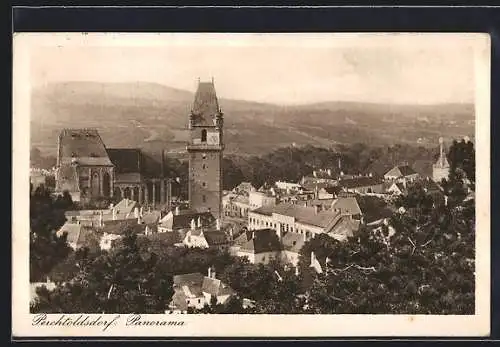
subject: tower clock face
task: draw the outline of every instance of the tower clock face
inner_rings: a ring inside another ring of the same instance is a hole
[[[218,145],[219,143],[219,133],[217,132],[211,132],[207,134],[207,143],[213,145]]]

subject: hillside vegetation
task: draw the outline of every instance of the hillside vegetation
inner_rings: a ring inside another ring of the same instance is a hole
[[[361,141],[370,145],[391,145],[397,143],[415,144],[434,147],[440,135],[447,139],[474,135],[474,112],[473,105],[448,104],[431,106],[370,104],[343,102],[333,102],[293,106],[283,106],[220,98],[220,104],[225,116],[225,141],[228,154],[255,155],[266,153],[277,147],[286,147],[292,144],[321,146],[326,148],[340,144],[349,144]],[[67,127],[94,127],[98,129],[107,147],[137,147],[153,151],[164,148],[181,158],[185,147],[187,116],[194,98],[193,93],[153,83],[114,83],[69,82],[46,85],[33,90],[31,104],[31,143],[45,154],[54,155],[57,143],[57,136],[61,129]]]

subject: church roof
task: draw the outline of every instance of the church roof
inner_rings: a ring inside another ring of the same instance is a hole
[[[121,182],[137,182],[146,177],[161,177],[162,174],[166,175],[170,175],[172,170],[170,170],[167,166],[161,152],[155,153],[149,151],[147,152],[138,148],[111,148],[107,150],[110,159],[115,166],[116,181]]]
[[[135,173],[141,171],[141,153],[140,149],[134,148],[108,148],[107,152],[111,160],[116,167],[115,171],[120,174],[123,173]]]
[[[201,126],[214,126],[213,118],[220,110],[214,84],[211,82],[199,82],[197,90],[195,94],[194,101],[192,109],[192,114],[194,118],[194,125]]]
[[[74,158],[80,165],[88,165],[111,166],[113,165],[109,157],[104,144],[96,129],[64,129],[60,134],[58,148],[59,161],[60,165],[71,163]]]

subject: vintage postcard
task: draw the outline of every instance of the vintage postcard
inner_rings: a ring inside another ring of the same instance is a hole
[[[488,336],[490,328],[490,39],[488,34],[361,33],[325,34],[222,34],[26,33],[13,35],[13,221],[12,334],[16,337],[207,337]]]

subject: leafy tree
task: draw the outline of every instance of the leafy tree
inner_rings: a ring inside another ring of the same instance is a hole
[[[389,224],[376,229],[365,230],[343,243],[330,240],[321,235],[304,246],[300,260],[303,272],[307,272],[309,263],[310,250],[314,249],[319,262],[323,265],[324,272],[320,274],[312,273],[312,283],[307,292],[307,312],[320,313],[381,313],[432,314],[473,314],[474,307],[474,203],[470,201],[453,206],[435,202],[418,187],[406,197],[401,199],[400,204],[407,207],[407,212],[393,215]],[[331,261],[326,265],[326,253]]]
[[[153,253],[147,258],[142,257],[138,249],[136,235],[127,230],[122,246],[108,253],[104,252],[96,258],[87,258],[83,255],[78,263],[79,271],[71,280],[59,286],[52,292],[42,289],[38,291],[39,300],[32,308],[32,312],[63,313],[74,313],[78,312],[93,313],[163,313],[172,298],[173,292],[173,282],[171,274],[161,272],[160,259]]]
[[[72,205],[71,197],[66,195],[61,198],[54,199],[51,195],[50,191],[41,185],[30,195],[30,280],[33,282],[43,280],[50,270],[70,253],[71,249],[67,244],[65,235],[59,237],[56,233],[59,228],[65,223],[66,219],[64,213],[67,208]]]

